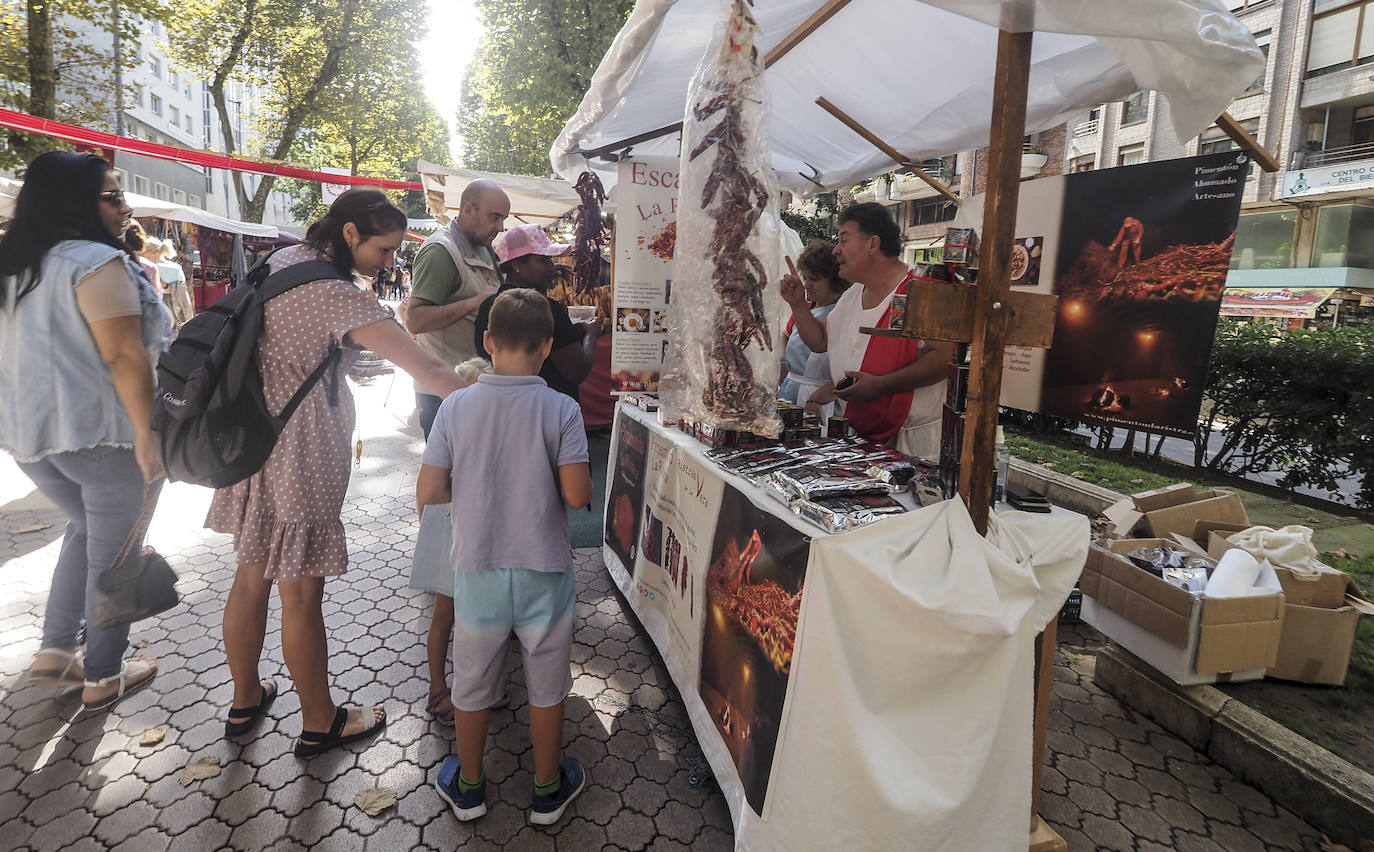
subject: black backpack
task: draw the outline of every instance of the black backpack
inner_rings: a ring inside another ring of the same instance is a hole
[[[160,354],[157,365],[158,386],[151,416],[151,428],[158,435],[161,457],[168,479],[219,488],[242,481],[262,469],[289,418],[326,371],[340,360],[341,351],[336,344],[277,416],[268,410],[256,356],[257,342],[263,326],[263,303],[297,286],[317,280],[341,278],[338,268],[326,261],[308,261],[268,274],[268,257],[257,262],[242,283],[184,325],[168,350]],[[330,401],[333,405],[337,389],[330,385]]]

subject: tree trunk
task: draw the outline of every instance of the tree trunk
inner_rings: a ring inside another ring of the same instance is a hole
[[[53,28],[51,5],[45,0],[29,0],[26,4],[28,36],[27,68],[29,89],[28,112],[33,115],[50,119],[55,118],[55,99],[58,77],[54,62],[52,38]],[[27,163],[48,148],[43,139],[38,135],[24,134],[11,137],[15,150]]]

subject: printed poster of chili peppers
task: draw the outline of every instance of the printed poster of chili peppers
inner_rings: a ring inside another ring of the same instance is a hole
[[[1189,437],[1195,432],[1239,214],[1242,192],[1251,161],[1244,153],[1232,152],[1067,175],[1053,289],[1059,298],[1053,346],[1046,354],[1040,412],[1069,418]]]
[[[611,366],[612,392],[657,392],[667,337],[673,258],[675,249],[679,175],[679,160],[667,158],[634,158],[620,163],[618,184],[615,188],[616,219]]]
[[[699,693],[737,768],[750,806],[762,815],[787,689],[809,553],[809,541],[806,536],[727,485],[723,495],[706,578],[705,617]]]
[[[608,479],[608,494],[605,515],[604,540],[620,559],[628,572],[633,572],[640,531],[639,522],[643,504],[643,488],[649,432],[647,426],[622,411],[616,414],[614,439],[611,454],[614,464]]]

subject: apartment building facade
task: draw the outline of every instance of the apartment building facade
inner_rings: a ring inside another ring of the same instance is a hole
[[[143,22],[135,39],[114,40],[108,32],[89,24],[84,25],[84,36],[94,50],[110,57],[125,87],[121,101],[109,105],[109,129],[125,135],[154,142],[202,150],[224,150],[220,119],[206,83],[178,67],[166,53],[168,33],[160,22]],[[243,218],[228,172],[118,152],[114,163],[127,190],[151,197],[205,210],[234,220]],[[226,92],[230,118],[241,147],[252,151],[258,141],[253,132],[251,119],[262,107],[262,97],[253,87],[232,81]],[[273,191],[264,212],[263,223],[292,225],[289,196]],[[247,191],[253,194],[262,179],[259,175],[244,174]]]

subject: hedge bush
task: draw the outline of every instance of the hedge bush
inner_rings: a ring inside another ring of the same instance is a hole
[[[1335,491],[1339,480],[1354,474],[1362,485],[1356,499],[1361,507],[1374,507],[1374,326],[1281,330],[1265,325],[1224,320],[1218,325],[1195,454],[1195,464],[1240,475],[1267,472],[1280,473],[1280,487],[1307,486]],[[1213,428],[1226,434],[1222,448],[1207,458],[1206,441]]]

